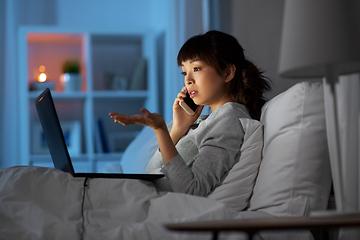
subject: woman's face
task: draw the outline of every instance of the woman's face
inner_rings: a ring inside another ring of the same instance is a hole
[[[219,74],[216,69],[210,66],[203,61],[197,59],[193,59],[182,62],[181,66],[182,68],[182,74],[184,75],[184,79],[185,85],[191,97],[197,105],[209,105],[213,111],[227,102],[231,102],[233,101],[229,93],[229,83],[231,80],[226,72]]]

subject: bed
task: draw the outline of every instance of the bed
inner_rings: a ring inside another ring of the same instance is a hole
[[[307,216],[311,211],[327,210],[331,186],[331,174],[326,135],[322,83],[301,82],[270,100],[263,108],[260,121],[244,119],[239,119],[245,130],[244,142],[241,148],[241,157],[226,177],[222,185],[217,188],[206,198],[171,192],[157,192],[152,182],[136,180],[118,179],[94,179],[74,178],[70,175],[52,168],[29,166],[17,166],[0,170],[0,239],[175,239],[211,239],[211,234],[203,233],[182,233],[169,231],[163,225],[169,223],[190,222],[208,220],[244,219]],[[120,165],[125,172],[144,172],[149,158],[157,147],[155,137],[149,129],[144,128],[134,141],[127,147]],[[264,231],[258,233],[253,239],[314,239],[310,231],[291,231],[269,232]],[[225,233],[220,235],[218,239],[246,239],[246,235],[239,233]],[[117,166],[108,166],[113,170]]]

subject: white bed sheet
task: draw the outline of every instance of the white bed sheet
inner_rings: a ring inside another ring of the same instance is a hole
[[[74,178],[68,174],[51,168],[33,167],[12,167],[0,171],[0,239],[118,239],[211,239],[211,234],[197,233],[177,233],[168,231],[163,227],[163,223],[189,221],[246,218],[273,217],[267,213],[257,212],[240,212],[212,199],[177,193],[158,193],[151,182],[135,180],[115,179],[88,179],[83,205],[84,178]],[[313,239],[308,231],[298,232],[262,233],[261,239],[299,239]],[[247,239],[243,233],[220,234],[220,239]],[[83,236],[80,229],[84,229]]]

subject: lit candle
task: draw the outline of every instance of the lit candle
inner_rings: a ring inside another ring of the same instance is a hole
[[[47,77],[45,73],[41,73],[38,78],[38,82],[45,82]]]
[[[39,71],[40,73],[38,77],[37,82],[35,82],[31,83],[30,88],[31,90],[40,91],[44,90],[47,88],[49,88],[51,90],[53,90],[55,86],[55,83],[47,81],[47,76],[45,73],[46,68],[44,67],[46,66],[42,65],[39,67]]]

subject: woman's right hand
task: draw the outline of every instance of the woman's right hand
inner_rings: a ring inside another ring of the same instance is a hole
[[[172,128],[170,134],[172,138],[174,143],[176,144],[179,139],[187,132],[189,128],[197,119],[200,115],[203,108],[203,106],[199,106],[193,116],[189,115],[179,104],[180,101],[184,101],[184,99],[186,96],[186,92],[187,90],[185,86],[184,86],[175,99],[173,106],[173,123]]]
[[[119,123],[125,126],[129,125],[133,125],[135,124],[140,125],[147,126],[151,128],[155,131],[158,129],[163,128],[167,129],[166,124],[161,114],[155,113],[150,113],[147,109],[143,108],[141,110],[142,115],[139,114],[135,115],[126,115],[114,112],[109,113],[110,117],[114,119],[114,121]]]

